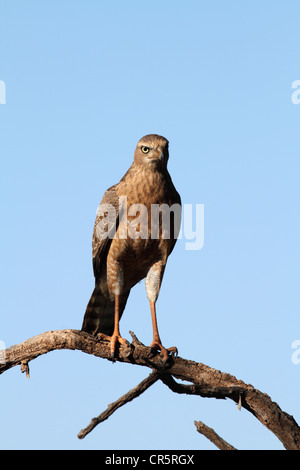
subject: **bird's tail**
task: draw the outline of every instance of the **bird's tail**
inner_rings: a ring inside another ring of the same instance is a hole
[[[82,327],[82,331],[95,335],[101,332],[107,335],[111,336],[114,329],[114,320],[115,302],[104,296],[99,286],[96,286],[88,303],[84,317]],[[129,292],[120,295],[119,306],[119,312],[120,318],[125,308]]]

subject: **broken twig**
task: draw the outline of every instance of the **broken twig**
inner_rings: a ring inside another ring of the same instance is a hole
[[[204,422],[198,421],[194,421],[194,423],[196,427],[198,432],[205,436],[208,439],[217,447],[221,450],[238,450],[232,446],[218,435],[214,430],[203,423]]]

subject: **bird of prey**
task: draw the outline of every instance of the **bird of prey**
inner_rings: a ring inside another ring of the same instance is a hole
[[[160,350],[164,363],[168,360],[169,354],[177,353],[176,347],[165,348],[162,344],[158,330],[156,314],[156,303],[168,257],[173,249],[179,232],[181,213],[181,199],[174,186],[167,168],[169,154],[167,138],[154,134],[149,134],[140,139],[134,153],[134,161],[119,183],[111,187],[105,192],[98,209],[93,232],[93,267],[95,279],[95,287],[86,309],[82,327],[83,331],[110,341],[112,359],[114,359],[118,344],[127,342],[120,334],[119,322],[125,307],[131,288],[145,277],[146,291],[150,304],[153,332],[153,340],[150,346],[152,352]],[[169,217],[169,225],[163,221],[164,213],[163,208]]]

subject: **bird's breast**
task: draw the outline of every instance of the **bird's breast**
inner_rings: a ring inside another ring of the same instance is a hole
[[[180,206],[180,198],[168,174],[157,171],[138,171],[119,183],[118,190],[119,199],[123,198],[121,215],[118,228],[111,246],[110,251],[115,251],[115,256],[123,265],[125,282],[132,285],[144,278],[152,265],[158,261],[165,263],[174,243],[174,219],[174,205]],[[180,223],[180,213],[176,220]]]

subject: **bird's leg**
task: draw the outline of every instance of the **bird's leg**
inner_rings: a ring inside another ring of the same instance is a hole
[[[115,354],[117,343],[123,344],[127,344],[128,342],[127,340],[122,337],[121,336],[119,328],[120,315],[119,314],[119,295],[115,295],[115,307],[114,326],[114,330],[110,340],[110,344],[112,359],[116,358],[115,357]]]
[[[161,345],[161,340],[159,335],[157,322],[156,311],[156,305],[154,301],[150,301],[151,317],[152,321],[153,335],[153,340],[151,346],[155,344],[157,345]]]
[[[117,293],[115,296],[115,304],[114,325],[114,329],[112,335],[113,336],[104,335],[101,333],[99,334],[101,338],[106,339],[110,341],[110,345],[111,355],[112,361],[113,359],[114,361],[116,352],[117,344],[128,344],[128,341],[122,337],[121,336],[119,328],[120,315],[119,312],[119,296]]]
[[[103,333],[98,333],[97,338],[100,339],[104,339],[109,341],[110,343],[111,356],[112,360],[114,360],[116,355],[117,344],[129,344],[127,340],[122,337],[120,333],[119,326],[120,317],[119,310],[119,295],[115,295],[115,304],[114,325],[114,329],[112,335],[110,336]]]
[[[167,362],[170,353],[173,355],[177,355],[178,352],[176,347],[165,348],[162,344],[159,334],[158,329],[156,313],[156,306],[154,301],[150,301],[151,314],[153,331],[153,340],[150,346],[151,351],[161,351],[164,363]]]
[[[127,340],[121,337],[119,328],[120,314],[120,296],[122,293],[124,282],[124,273],[122,264],[114,257],[115,253],[115,250],[111,250],[108,255],[107,262],[107,282],[109,290],[111,297],[115,299],[114,320],[114,327],[112,335],[110,336],[99,333],[99,338],[105,339],[110,342],[111,356],[114,361],[116,353],[118,343],[121,344],[129,344]]]
[[[151,351],[161,351],[164,363],[168,361],[169,353],[177,354],[177,347],[172,347],[167,349],[163,347],[161,341],[158,330],[156,312],[156,300],[157,300],[163,276],[165,265],[162,261],[157,261],[150,269],[146,277],[146,286],[147,296],[150,303],[151,313],[153,332],[153,340],[150,346]]]

